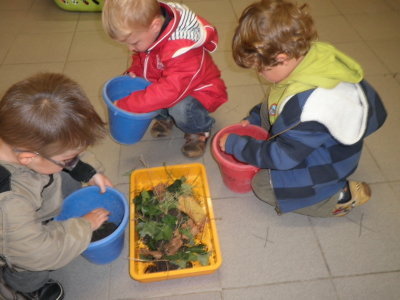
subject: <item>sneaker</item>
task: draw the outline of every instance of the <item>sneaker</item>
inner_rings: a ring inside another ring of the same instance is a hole
[[[158,120],[156,119],[151,128],[150,132],[153,138],[165,137],[168,136],[171,132],[173,125],[174,124],[172,119],[169,118],[169,119]]]
[[[343,203],[339,201],[336,205],[333,215],[338,217],[347,215],[354,207],[359,206],[367,202],[371,197],[371,192],[370,188],[368,184],[364,182],[348,181],[348,185],[350,196],[350,200]]]
[[[23,293],[23,295],[27,298],[25,299],[38,300],[62,300],[64,297],[64,290],[61,284],[58,282],[54,280],[50,279],[45,285],[36,291],[31,293]]]
[[[210,134],[209,132],[205,132],[203,133],[191,134],[185,133],[184,137],[186,141],[184,145],[182,146],[181,150],[184,155],[189,158],[197,158],[203,156],[205,152],[206,148],[207,141],[209,138]]]

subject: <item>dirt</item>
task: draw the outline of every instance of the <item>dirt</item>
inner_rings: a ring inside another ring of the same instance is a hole
[[[178,266],[168,261],[157,261],[152,265],[148,266],[145,271],[145,273],[154,273],[159,272],[170,271],[175,270],[179,268]],[[191,268],[193,264],[189,263],[188,263],[187,268]]]
[[[118,226],[115,224],[107,221],[103,223],[100,228],[99,228],[93,232],[91,242],[94,242],[102,239],[108,236],[114,232],[117,228]]]

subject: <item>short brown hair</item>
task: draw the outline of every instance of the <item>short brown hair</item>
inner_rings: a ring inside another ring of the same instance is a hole
[[[0,102],[0,137],[4,142],[13,147],[30,151],[37,151],[46,156],[52,156],[73,149],[83,149],[94,144],[105,135],[104,123],[94,109],[84,92],[78,84],[64,75],[55,73],[39,73],[12,85],[6,92]]]
[[[317,34],[312,17],[306,11],[307,5],[305,4],[300,7],[293,3],[283,0],[262,0],[248,6],[243,12],[239,20],[239,24],[236,29],[232,44],[233,56],[236,63],[240,66],[246,68],[254,68],[259,71],[268,66],[274,66],[279,63],[276,59],[277,55],[282,53],[286,54],[291,58],[298,58],[306,54],[310,48],[313,41],[317,39]]]
[[[105,32],[113,39],[121,41],[124,41],[133,30],[142,29],[147,29],[155,18],[161,15],[161,8],[159,2],[156,0],[106,0],[103,7],[102,14],[102,21]]]

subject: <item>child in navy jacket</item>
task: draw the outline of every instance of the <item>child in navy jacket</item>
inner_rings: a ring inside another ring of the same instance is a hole
[[[233,55],[237,64],[246,68],[254,68],[267,80],[272,83],[267,101],[253,108],[249,116],[241,124],[245,126],[250,123],[261,126],[269,130],[271,137],[266,141],[259,141],[249,137],[232,134],[226,135],[220,141],[221,148],[234,156],[239,160],[263,168],[252,180],[253,190],[258,198],[276,207],[278,213],[294,212],[317,217],[344,216],[354,207],[365,203],[371,198],[370,186],[363,182],[349,181],[348,177],[356,170],[360,159],[364,138],[379,128],[385,122],[386,112],[379,96],[363,78],[363,71],[357,62],[327,43],[316,42],[317,35],[311,18],[305,10],[305,6],[299,7],[289,2],[278,0],[263,0],[247,7],[241,17],[233,41]]]

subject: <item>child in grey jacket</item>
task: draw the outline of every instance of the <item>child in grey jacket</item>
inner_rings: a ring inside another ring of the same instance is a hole
[[[95,210],[82,217],[59,222],[51,220],[59,213],[63,199],[68,193],[80,187],[82,182],[99,186],[102,192],[111,184],[110,180],[98,170],[81,160],[81,153],[89,146],[93,145],[105,135],[104,123],[95,111],[85,94],[78,84],[61,74],[41,73],[19,82],[11,86],[0,101],[0,264],[0,299],[63,299],[63,288],[59,283],[49,278],[49,271],[63,267],[83,252],[89,245],[93,231],[100,227],[102,223],[108,219],[109,212],[101,208]]]

